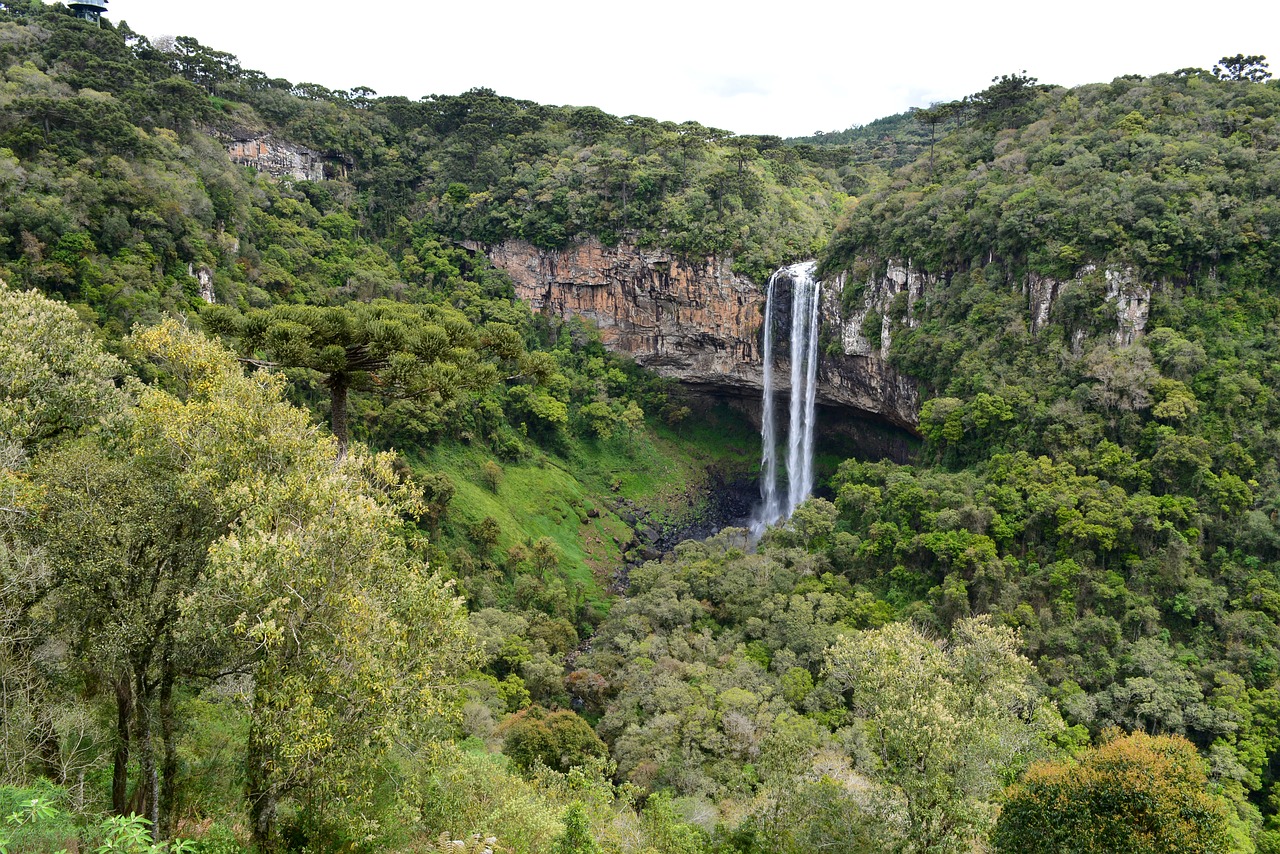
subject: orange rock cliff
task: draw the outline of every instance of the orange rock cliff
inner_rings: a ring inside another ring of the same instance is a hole
[[[593,240],[558,250],[543,250],[522,241],[507,241],[491,246],[468,244],[468,249],[482,251],[514,280],[517,295],[535,309],[561,317],[580,316],[598,324],[606,348],[631,355],[641,365],[703,392],[754,399],[761,394],[763,358],[761,346],[766,290],[762,285],[732,273],[728,261],[709,257],[694,264],[659,250],[642,249],[625,244],[609,248]],[[824,349],[819,368],[818,402],[843,408],[916,432],[919,403],[915,383],[892,370],[878,351],[856,352],[842,344],[851,338],[840,314],[839,287],[828,287],[822,303],[823,339],[838,343]],[[787,353],[780,352],[775,382],[782,393],[788,389]],[[780,281],[778,294],[785,299],[789,282]],[[779,322],[789,323],[785,312],[779,312]]]

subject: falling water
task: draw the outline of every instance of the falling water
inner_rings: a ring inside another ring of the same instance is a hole
[[[760,536],[768,526],[789,517],[797,506],[809,496],[814,484],[813,458],[816,405],[817,347],[820,292],[820,283],[814,279],[815,263],[810,261],[789,266],[774,273],[769,282],[765,312],[763,385],[761,505],[753,517],[751,528],[753,535]],[[788,450],[786,463],[787,487],[785,502],[778,489],[777,442],[774,390],[773,322],[776,286],[780,277],[791,281],[790,382],[789,423],[787,433]]]
[[[781,511],[777,486],[777,442],[775,424],[773,369],[773,317],[775,284],[785,268],[774,273],[768,283],[764,321],[763,350],[764,363],[763,368],[762,454],[762,477],[761,481],[762,505],[757,518],[753,518],[751,529],[756,536],[762,534],[765,528],[780,517]]]

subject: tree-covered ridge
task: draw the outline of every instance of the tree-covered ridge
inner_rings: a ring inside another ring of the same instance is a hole
[[[860,141],[867,141],[917,137],[923,133],[914,120],[911,111],[877,119],[862,125],[854,125],[844,130],[827,132],[818,131],[809,136],[787,138],[786,143],[796,145],[838,146],[855,144]]]
[[[696,417],[670,387],[606,352],[590,327],[530,314],[504,276],[458,241],[626,239],[691,255],[732,254],[739,270],[762,279],[778,262],[819,251],[841,210],[851,218],[827,264],[871,272],[899,250],[856,229],[946,169],[956,187],[991,173],[965,146],[1023,139],[1041,101],[1062,94],[1007,75],[962,111],[889,122],[874,145],[812,146],[505,98],[485,90],[413,101],[275,80],[188,36],[154,45],[122,26],[89,27],[60,7],[19,1],[0,10],[0,270],[22,288],[0,290],[0,750],[0,845],[52,851],[132,835],[131,850],[152,850],[147,824],[102,814],[142,812],[162,837],[198,836],[201,850],[440,850],[653,853],[964,850],[986,845],[1007,785],[1038,757],[1064,767],[1110,724],[1187,733],[1213,764],[1207,777],[1185,741],[1168,741],[1174,771],[1151,790],[1157,818],[1191,803],[1211,844],[1274,845],[1275,655],[1272,298],[1260,279],[1179,280],[1157,295],[1151,333],[1134,348],[1113,347],[1104,270],[1129,258],[1117,248],[1059,299],[1053,324],[1031,335],[1018,285],[1031,264],[994,253],[928,267],[944,284],[895,320],[891,357],[931,391],[919,466],[847,463],[819,499],[752,551],[732,532],[642,566],[637,532],[672,522],[636,497],[694,493],[728,455],[755,455],[758,439]],[[307,144],[328,160],[328,181],[273,180],[230,165],[220,137],[247,133]],[[200,280],[211,278],[217,306],[205,306]],[[1204,86],[1260,86],[1198,75]],[[226,350],[191,327],[226,335]],[[1086,799],[1073,815],[1106,814]]]
[[[846,263],[863,250],[904,259],[929,272],[960,271],[998,262],[1013,275],[1026,271],[1067,278],[1084,263],[1131,265],[1145,276],[1188,282],[1216,276],[1230,286],[1256,284],[1272,275],[1276,263],[1277,195],[1280,91],[1275,84],[1223,79],[1196,69],[1146,78],[1132,76],[1070,89],[1035,85],[1034,78],[1008,77],[966,104],[952,105],[951,115],[929,118],[941,133],[932,157],[922,157],[895,176],[892,184],[862,199],[827,255],[831,264]]]
[[[845,202],[834,171],[770,137],[740,136],[688,122],[679,125],[635,116],[617,118],[592,107],[554,107],[508,98],[480,89],[456,96],[378,98],[362,86],[345,93],[273,78],[241,67],[234,57],[184,37],[158,47],[126,28],[98,28],[76,21],[52,6],[9,3],[1,13],[8,37],[0,51],[0,64],[9,69],[0,101],[0,146],[10,150],[14,192],[48,187],[76,170],[106,185],[105,192],[55,192],[40,209],[8,223],[8,260],[39,264],[69,232],[95,236],[66,247],[64,262],[115,260],[122,250],[146,243],[152,256],[141,259],[180,283],[185,264],[207,264],[244,289],[256,276],[236,268],[236,252],[218,244],[225,237],[266,246],[259,210],[289,222],[306,215],[314,228],[322,217],[340,212],[348,217],[321,226],[328,235],[372,238],[398,261],[424,226],[447,237],[491,241],[517,237],[548,248],[593,234],[609,244],[623,238],[695,257],[732,255],[739,270],[762,280],[782,261],[812,255],[824,242]],[[334,186],[310,191],[318,215],[244,201],[243,175],[209,152],[208,129],[226,133],[272,133],[330,155],[336,167]],[[392,262],[348,253],[376,286],[397,278]],[[308,272],[287,258],[269,257],[262,266],[271,279]],[[153,164],[179,162],[157,174],[133,175],[140,157]],[[163,200],[150,197],[158,179],[168,181]],[[176,141],[155,138],[165,128],[180,135]],[[41,244],[21,243],[24,230]]]
[[[827,234],[842,200],[825,182],[826,173],[768,139],[738,138],[691,124],[678,126],[521,102],[479,90],[460,96],[376,99],[366,88],[337,93],[244,70],[234,58],[185,36],[158,46],[122,26],[90,26],[57,7],[15,2],[0,9],[4,86],[0,101],[0,268],[12,283],[59,296],[99,323],[112,341],[136,324],[203,307],[199,282],[208,281],[222,311],[220,330],[239,329],[233,314],[286,305],[335,306],[381,299],[436,306],[428,312],[462,312],[448,322],[449,350],[425,359],[436,368],[417,377],[405,400],[385,406],[359,394],[387,372],[328,370],[320,348],[299,367],[322,368],[312,379],[355,377],[350,430],[384,445],[423,436],[483,437],[502,456],[520,456],[526,443],[505,425],[554,445],[565,430],[606,437],[667,405],[654,384],[593,348],[583,376],[567,376],[546,358],[524,359],[562,339],[513,301],[510,283],[480,256],[452,247],[452,240],[523,237],[548,246],[591,233],[610,239],[627,236],[688,253],[729,252],[762,279],[779,260],[813,253]],[[216,135],[247,130],[310,144],[342,167],[326,182],[278,182],[230,164]],[[499,394],[483,407],[460,406],[462,385],[473,395]],[[321,310],[297,308],[311,322],[290,328],[316,330]],[[352,309],[326,314],[329,328],[360,312]],[[404,379],[417,368],[402,362],[394,372]],[[253,335],[242,338],[250,349],[267,344]],[[623,390],[632,380],[652,388]]]
[[[351,433],[384,446],[447,436],[483,439],[500,457],[521,457],[532,439],[555,446],[567,435],[607,436],[634,427],[644,409],[658,415],[667,403],[659,384],[607,356],[585,336],[560,334],[515,301],[510,282],[482,257],[451,246],[450,237],[478,237],[462,223],[435,219],[427,211],[462,175],[480,189],[487,178],[461,152],[485,127],[508,142],[538,124],[522,115],[565,118],[569,113],[483,93],[422,103],[387,103],[377,110],[365,92],[332,93],[243,70],[234,58],[184,37],[158,48],[126,28],[88,26],[57,6],[8,3],[0,13],[4,85],[0,93],[0,268],[15,286],[36,287],[75,306],[113,341],[135,324],[206,309],[196,276],[208,275],[218,305],[208,318],[220,331],[241,333],[247,356],[316,371],[294,377],[330,392],[355,384],[349,405],[328,407],[335,413],[351,412]],[[320,183],[279,182],[231,164],[215,134],[233,126],[304,141],[350,164],[350,176]],[[681,149],[682,164],[728,156],[699,144]],[[247,333],[269,308],[280,318],[265,337]],[[419,160],[397,173],[378,165],[407,156],[413,144]],[[546,351],[559,339],[576,354],[554,358]],[[373,361],[354,355],[373,341],[383,348]],[[687,181],[692,170],[672,165],[671,182]],[[317,346],[305,357],[299,348],[310,334]],[[758,166],[753,155],[741,154],[741,169]],[[339,363],[329,349],[343,347]]]
[[[894,330],[888,358],[926,390],[920,426],[928,442],[917,466],[846,462],[833,482],[841,519],[831,553],[872,596],[939,627],[973,613],[987,613],[1022,630],[1025,647],[1070,724],[1186,734],[1210,757],[1213,777],[1263,832],[1259,845],[1273,844],[1278,615],[1271,606],[1280,567],[1277,373],[1280,141],[1280,86],[1220,68],[1217,74],[1194,70],[1063,90],[1017,75],[999,78],[989,90],[922,119],[937,124],[936,144],[855,207],[830,244],[823,269],[847,272],[852,302],[891,259],[926,275],[922,299],[885,306]],[[1128,344],[1117,332],[1117,299],[1151,294],[1145,331]],[[1059,283],[1045,325],[1032,323],[1046,281]]]
[[[937,127],[918,122],[916,110],[879,119],[843,130],[787,139],[785,144],[792,146],[806,158],[830,164],[836,169],[846,190],[857,197],[885,182],[889,173],[912,162],[928,148],[937,135]]]

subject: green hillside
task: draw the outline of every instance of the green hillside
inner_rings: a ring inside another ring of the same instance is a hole
[[[0,851],[463,851],[652,854],[848,851],[1280,851],[1280,400],[1280,89],[1259,57],[1067,89],[1015,73],[958,102],[796,141],[517,100],[484,89],[412,100],[274,79],[189,36],[154,44],[121,24],[81,22],[61,5],[0,3],[0,689]],[[741,413],[610,355],[590,325],[534,313],[475,246],[515,238],[553,249],[588,238],[665,250],[688,260],[716,254],[762,285],[776,266],[810,256],[924,402],[909,464],[858,459],[853,427],[823,442],[821,493],[759,541],[715,524],[741,515],[758,467],[759,437]],[[232,161],[237,141],[296,156],[306,177],[263,173]]]

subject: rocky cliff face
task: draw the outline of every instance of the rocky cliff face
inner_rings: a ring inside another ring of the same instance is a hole
[[[557,251],[541,250],[519,240],[488,247],[472,244],[469,248],[486,253],[494,264],[512,276],[518,295],[534,307],[562,317],[580,316],[596,322],[609,349],[630,354],[639,364],[703,391],[756,398],[762,393],[762,329],[765,292],[758,284],[732,273],[727,263],[714,259],[692,265],[663,252],[627,246],[606,247],[594,241]],[[820,364],[818,400],[823,404],[853,409],[912,431],[918,423],[919,402],[914,383],[893,371],[876,352],[849,352],[838,345],[826,348]],[[824,341],[845,341],[847,323],[839,317],[838,289],[831,288],[823,302]],[[788,311],[778,311],[775,338],[786,341]],[[786,352],[779,353],[778,388],[787,389]],[[789,282],[775,283],[780,305],[789,305]]]
[[[891,261],[883,274],[855,283],[863,289],[858,308],[841,322],[844,351],[849,354],[871,354],[888,351],[895,320],[910,327],[919,323],[914,306],[930,292],[946,285],[939,277],[912,268],[909,263]],[[1097,284],[1103,298],[1114,310],[1115,325],[1110,334],[1116,346],[1129,346],[1143,335],[1148,320],[1153,284],[1143,281],[1130,269],[1085,265],[1073,279],[1057,279],[1031,274],[1023,284],[1023,292],[1027,300],[1027,322],[1032,333],[1039,333],[1048,325],[1054,305],[1066,292]],[[1085,338],[1085,330],[1073,329],[1071,339],[1078,356]],[[842,273],[832,290],[837,295],[846,284]],[[876,343],[867,338],[868,329],[877,330],[879,339]],[[830,317],[839,317],[839,300],[829,310]]]
[[[188,263],[188,275],[197,280],[199,296],[208,304],[217,304],[217,299],[214,287],[214,278],[213,271],[205,265],[196,266]]]
[[[265,135],[230,139],[227,143],[228,155],[233,163],[252,166],[261,172],[265,172],[277,178],[291,176],[299,180],[321,181],[325,178],[324,159],[318,152]]]
[[[597,323],[607,348],[629,354],[640,364],[701,391],[757,399],[762,391],[762,331],[766,289],[731,272],[728,263],[712,258],[693,265],[661,251],[622,245],[607,248],[594,240],[562,250],[541,250],[523,241],[509,241],[493,246],[468,245],[471,250],[484,252],[513,278],[518,295],[537,309],[562,317],[581,316]],[[818,400],[821,404],[851,409],[914,432],[918,423],[919,397],[915,382],[893,370],[885,360],[896,325],[916,325],[916,304],[945,282],[900,262],[890,262],[884,272],[853,283],[843,274],[823,287]],[[1069,290],[1095,283],[1115,311],[1114,343],[1124,347],[1134,342],[1145,330],[1152,289],[1127,270],[1087,266],[1071,281],[1032,276],[1024,284],[1029,326],[1034,333],[1047,326],[1055,302]],[[788,390],[788,341],[791,283],[781,276],[775,283],[776,386],[784,393]],[[840,296],[847,284],[861,288],[853,310],[843,311]],[[1084,331],[1072,337],[1078,348],[1083,345]]]

